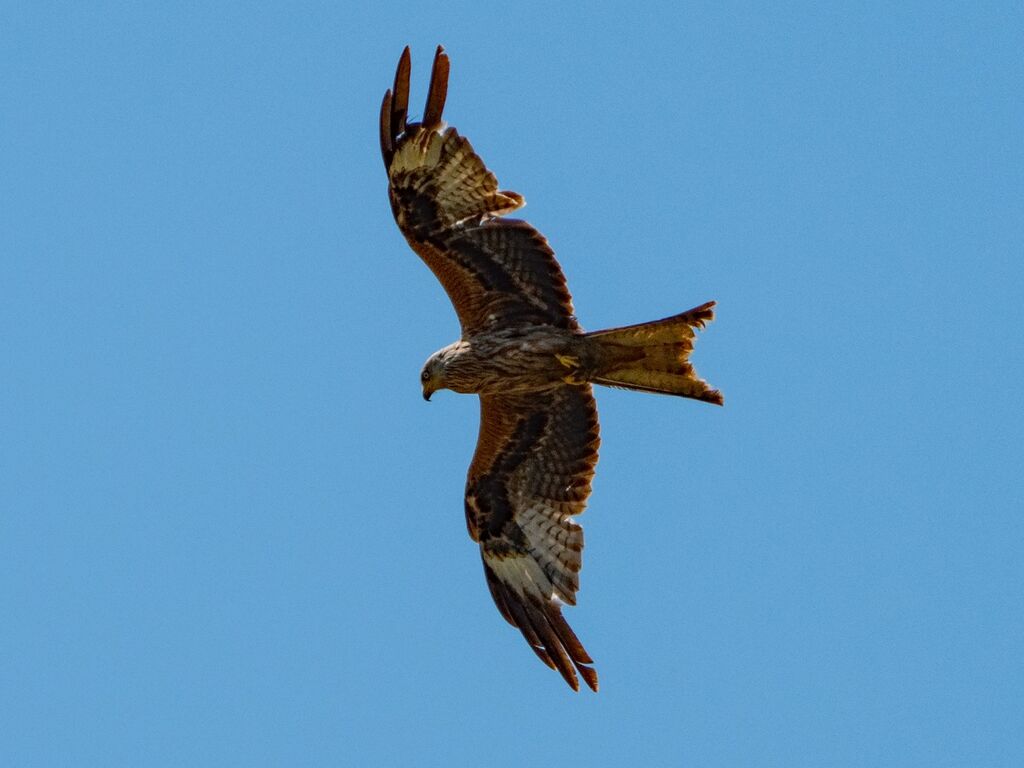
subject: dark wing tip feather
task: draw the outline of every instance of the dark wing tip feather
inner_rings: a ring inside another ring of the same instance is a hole
[[[408,103],[410,87],[411,59],[410,46],[406,46],[403,51],[395,74],[391,115],[391,134],[393,140],[405,130],[408,111]]]
[[[408,108],[408,100],[410,84],[411,60],[410,48],[406,45],[399,60],[392,89],[386,91],[381,105],[380,122],[380,141],[382,156],[386,169],[389,169],[399,135],[405,131]]]
[[[386,170],[390,168],[390,164],[394,153],[394,148],[391,127],[391,117],[392,93],[389,89],[385,94],[382,102],[380,116],[380,144],[382,156]]]
[[[411,71],[411,49],[407,45],[403,50],[397,66],[392,89],[386,92],[381,108],[380,123],[380,140],[382,155],[386,168],[390,167],[399,136],[405,132],[407,127]],[[447,93],[447,84],[450,66],[448,57],[442,46],[438,46],[435,56],[422,126],[429,130],[439,128]]]
[[[447,88],[450,65],[448,57],[443,47],[439,45],[435,54],[422,124],[426,130],[433,130],[440,127],[447,94]]]
[[[556,664],[530,618],[527,606],[512,598],[508,603],[513,619],[512,623],[520,630],[531,649],[544,664],[553,670],[557,669]],[[567,678],[572,686],[575,680]]]
[[[488,587],[501,613],[508,622],[518,628],[534,653],[548,667],[559,672],[568,685],[575,691],[580,690],[577,672],[595,693],[598,689],[597,671],[588,665],[594,662],[562,615],[558,606],[553,604],[543,604],[515,593],[499,579],[484,559],[484,566]]]
[[[578,668],[581,675],[588,686],[592,691],[597,692],[598,690],[598,676],[596,670],[591,667],[580,665]]]

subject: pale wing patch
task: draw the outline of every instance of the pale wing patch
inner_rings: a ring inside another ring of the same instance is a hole
[[[414,190],[436,205],[434,215],[439,229],[449,229],[469,220],[478,220],[487,216],[500,216],[516,210],[525,203],[518,193],[498,191],[496,178],[475,153],[470,143],[452,127],[440,132],[419,128],[407,139],[401,142],[393,158],[389,173],[394,188]]]
[[[576,604],[575,594],[579,587],[578,573],[582,564],[583,532],[579,526],[569,521],[568,516],[550,507],[535,505],[521,509],[517,515],[517,523],[527,540],[527,548],[554,588],[554,596],[571,606]]]
[[[516,592],[521,597],[547,602],[551,599],[555,588],[535,558],[528,555],[492,554],[484,549],[483,556],[497,577],[508,587]]]

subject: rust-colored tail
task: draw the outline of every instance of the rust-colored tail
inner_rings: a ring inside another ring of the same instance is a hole
[[[693,347],[695,329],[702,328],[714,318],[712,301],[683,313],[648,323],[598,331],[586,335],[587,340],[597,343],[591,348],[594,364],[593,373],[588,377],[592,382],[608,386],[688,397],[720,405],[724,404],[722,394],[698,377],[688,359]]]

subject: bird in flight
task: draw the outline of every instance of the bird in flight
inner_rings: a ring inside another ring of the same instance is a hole
[[[586,333],[577,322],[566,280],[546,239],[525,221],[504,217],[525,204],[522,195],[502,189],[465,137],[442,121],[449,70],[449,58],[440,45],[436,52],[422,121],[409,122],[410,50],[406,47],[400,58],[392,90],[385,92],[380,114],[380,142],[394,218],[408,243],[438,278],[453,304],[461,326],[461,338],[428,357],[420,377],[425,400],[440,388],[479,396],[481,411],[478,442],[468,473],[464,504],[469,536],[479,544],[487,585],[501,615],[520,631],[541,662],[558,671],[574,691],[579,689],[577,672],[594,692],[599,687],[593,661],[562,615],[563,605],[575,605],[583,545],[583,529],[574,521],[585,509],[598,456],[599,428],[592,384],[687,397],[721,405],[722,395],[698,377],[689,361],[696,329],[713,319],[714,301],[658,321]]]

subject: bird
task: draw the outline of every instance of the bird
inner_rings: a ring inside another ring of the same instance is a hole
[[[429,356],[420,374],[423,399],[442,389],[480,397],[480,429],[465,488],[464,509],[469,537],[479,545],[487,587],[502,617],[519,630],[537,657],[578,692],[580,677],[596,693],[599,679],[592,659],[563,616],[562,608],[576,604],[584,534],[575,518],[584,513],[596,467],[600,438],[593,384],[686,397],[722,406],[723,395],[697,376],[689,360],[695,333],[713,319],[714,301],[661,320],[587,333],[579,325],[563,272],[546,238],[526,221],[506,217],[526,203],[521,194],[504,190],[465,137],[441,119],[447,96],[450,61],[443,47],[436,48],[424,111],[418,123],[408,116],[411,58],[409,46],[401,53],[392,88],[386,91],[380,109],[380,147],[387,174],[390,205],[401,234],[439,280],[454,306],[461,327],[460,339]]]

